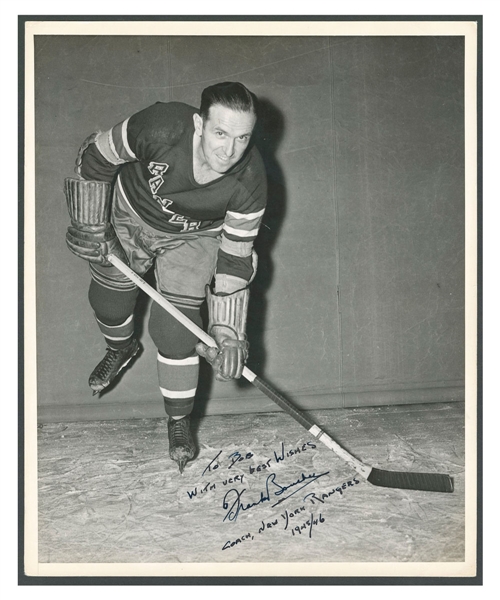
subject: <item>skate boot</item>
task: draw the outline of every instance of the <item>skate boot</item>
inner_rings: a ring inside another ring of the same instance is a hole
[[[178,463],[180,473],[182,473],[188,460],[191,460],[194,456],[196,448],[194,442],[190,429],[190,416],[188,415],[180,419],[174,419],[169,416],[168,423],[169,449],[170,458]]]
[[[89,385],[92,389],[94,395],[100,392],[109,385],[118,374],[132,359],[139,352],[139,345],[137,339],[133,338],[128,346],[122,349],[114,349],[108,346],[106,352],[105,356],[95,368],[89,378]]]

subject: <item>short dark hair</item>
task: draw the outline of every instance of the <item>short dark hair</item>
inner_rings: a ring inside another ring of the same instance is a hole
[[[224,82],[215,84],[204,89],[201,96],[200,115],[204,120],[208,119],[210,106],[218,104],[234,110],[244,112],[253,112],[257,117],[257,97],[242,84],[238,82]]]

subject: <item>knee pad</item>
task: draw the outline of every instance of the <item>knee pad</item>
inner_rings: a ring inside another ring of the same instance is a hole
[[[133,313],[139,289],[135,288],[130,290],[118,291],[101,285],[92,278],[89,290],[89,298],[90,304],[93,309],[98,320],[108,325],[112,326],[121,324]]]
[[[106,265],[90,262],[89,265],[90,273],[93,280],[100,285],[107,288],[119,291],[129,291],[137,289],[135,283],[134,283],[116,267],[112,265]]]
[[[198,338],[166,311],[157,304],[153,303],[151,310],[149,322],[149,333],[157,348],[163,356],[174,359],[182,359],[192,355]],[[202,320],[199,306],[194,308],[187,308],[183,306],[176,306],[179,310],[200,327],[202,327]]]

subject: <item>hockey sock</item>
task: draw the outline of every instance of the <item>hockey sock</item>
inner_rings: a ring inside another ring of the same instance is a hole
[[[197,354],[181,359],[172,359],[164,356],[158,350],[157,359],[159,386],[164,399],[164,405],[166,413],[173,418],[178,417],[182,417],[190,413],[193,408],[198,380],[199,366],[199,357]]]
[[[159,349],[163,356],[175,358],[181,358],[193,355],[195,346],[199,339],[176,319],[156,303],[152,303],[149,324],[149,332],[157,348]],[[199,306],[192,307],[172,302],[176,307],[192,321],[199,326],[203,325]]]
[[[134,332],[134,324],[133,313],[138,292],[136,287],[127,290],[117,289],[112,289],[101,282],[96,280],[93,271],[91,271],[93,276],[91,282],[89,290],[89,301],[94,311],[98,326],[105,337],[107,343],[111,348],[120,349],[125,347],[129,344]]]
[[[105,338],[107,345],[114,349],[121,349],[126,347],[131,342],[134,332],[134,317],[132,313],[123,323],[116,325],[108,325],[104,323],[96,316],[95,317],[98,325]]]

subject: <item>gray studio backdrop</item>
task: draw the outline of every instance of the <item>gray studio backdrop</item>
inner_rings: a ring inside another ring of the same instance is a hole
[[[455,37],[192,37],[41,36],[36,38],[36,145],[37,357],[39,420],[46,421],[163,416],[163,406],[157,385],[155,349],[147,334],[148,298],[139,300],[139,326],[144,352],[114,387],[100,398],[92,396],[86,379],[106,349],[87,301],[88,265],[71,254],[64,243],[68,218],[63,191],[63,178],[72,176],[76,152],[83,139],[94,131],[107,128],[157,101],[181,101],[198,106],[201,89],[217,81],[240,80],[263,100],[262,120],[255,137],[268,168],[269,205],[256,248],[260,258],[259,273],[252,286],[248,333],[251,345],[249,367],[303,408],[462,400],[464,396],[464,221],[463,38]],[[213,382],[208,368],[203,368],[197,409],[200,414],[231,413],[271,410],[276,407],[246,382],[221,384]]]

